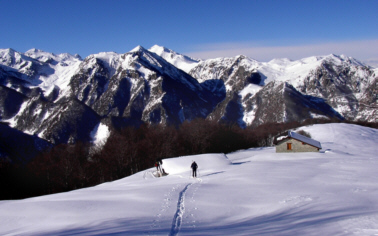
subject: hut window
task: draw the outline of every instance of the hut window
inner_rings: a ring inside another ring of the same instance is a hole
[[[302,142],[302,145],[306,145],[306,143]]]
[[[287,143],[287,150],[292,150],[292,146],[291,143]]]

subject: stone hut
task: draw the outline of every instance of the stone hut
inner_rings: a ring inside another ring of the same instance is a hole
[[[282,137],[278,138],[276,146],[276,152],[279,153],[283,152],[287,153],[292,152],[318,152],[322,148],[320,142],[302,135],[296,133],[291,131],[289,131],[287,136]]]

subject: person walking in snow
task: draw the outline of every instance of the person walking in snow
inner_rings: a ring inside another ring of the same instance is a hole
[[[156,160],[155,165],[157,169],[158,172],[159,170],[162,174],[161,167],[162,163],[163,163],[161,159],[162,158],[160,158]]]
[[[198,166],[196,162],[194,160],[193,163],[191,165],[192,171],[192,175],[193,177],[197,177],[197,170]]]

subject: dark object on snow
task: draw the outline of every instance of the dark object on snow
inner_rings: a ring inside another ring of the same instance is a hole
[[[165,172],[165,171],[162,167],[162,176],[165,176],[169,174],[170,173]]]
[[[191,166],[192,170],[192,175],[193,177],[197,177],[197,170],[198,166],[196,162],[194,160]]]
[[[153,172],[153,175],[156,177],[161,177],[169,175],[169,173],[165,172],[165,171],[162,167],[161,171],[157,170],[159,171]]]
[[[161,166],[163,163],[161,158],[160,158],[156,160],[155,165],[157,169],[157,177],[160,177],[168,175],[167,171],[166,173],[165,171]]]
[[[160,158],[156,160],[155,165],[157,169],[157,171],[158,171],[162,172],[161,167],[161,166],[163,163],[161,158]]]

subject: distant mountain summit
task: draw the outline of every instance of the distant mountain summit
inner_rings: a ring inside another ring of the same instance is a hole
[[[156,53],[156,54],[164,59],[171,64],[187,73],[196,66],[202,60],[198,60],[178,53],[174,51],[164,47],[156,45],[155,45],[148,50],[151,52]]]
[[[93,140],[97,127],[117,128],[130,125],[140,125],[141,123],[175,125],[198,118],[204,118],[244,127],[260,125],[269,122],[288,122],[320,117],[373,122],[377,120],[378,69],[374,69],[353,58],[342,55],[315,56],[294,61],[287,59],[275,59],[268,62],[260,62],[242,55],[226,58],[199,60],[180,54],[167,48],[156,45],[147,50],[140,45],[127,53],[103,52],[91,55],[83,59],[78,55],[62,54],[57,55],[36,49],[21,53],[11,49],[0,49],[0,120],[12,128],[47,140],[53,143],[66,143]]]

